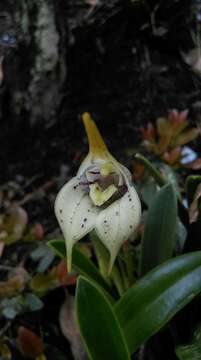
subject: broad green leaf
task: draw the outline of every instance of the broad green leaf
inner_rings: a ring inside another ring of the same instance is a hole
[[[144,274],[156,266],[165,261],[171,257],[175,246],[175,237],[177,225],[177,201],[174,189],[171,184],[167,184],[158,192],[153,201],[148,211],[145,226],[142,242],[140,269],[140,273],[143,275]]]
[[[158,188],[157,184],[153,181],[146,183],[142,188],[142,198],[146,205],[149,207],[157,193],[158,189]]]
[[[201,290],[201,251],[191,253],[174,258],[154,269],[141,279],[132,287],[124,295],[115,305],[115,312],[123,329],[128,346],[131,353],[135,352],[143,343],[156,333],[180,310],[196,296]]]
[[[192,344],[178,346],[176,349],[176,354],[179,360],[201,360],[201,328],[198,328],[196,332],[195,331],[193,339],[191,343]]]
[[[130,359],[128,349],[119,324],[111,305],[100,288],[91,281],[81,276],[78,281],[76,293],[76,305],[78,324],[90,359],[97,360],[109,359],[122,360]]]
[[[81,274],[85,276],[90,279],[94,280],[96,282],[106,290],[109,294],[113,296],[115,295],[113,291],[109,285],[102,276],[99,271],[90,259],[89,259],[80,251],[75,247],[73,248],[72,261],[73,268]],[[66,258],[66,251],[65,240],[61,239],[57,239],[59,240],[52,240],[48,242],[48,245],[53,249],[56,254],[62,258]]]
[[[172,184],[173,187],[179,199],[180,197],[180,189],[178,175],[173,169],[172,167],[166,164],[163,164],[162,167],[162,172],[166,179],[167,179],[168,183]]]

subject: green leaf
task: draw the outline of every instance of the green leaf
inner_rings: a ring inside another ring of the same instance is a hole
[[[201,290],[201,251],[199,251],[174,258],[154,269],[141,279],[132,287],[124,295],[115,305],[115,311],[124,332],[127,343],[131,353],[135,352],[143,343],[156,333],[180,310],[196,296]]]
[[[150,206],[153,200],[157,193],[158,189],[158,187],[156,183],[152,181],[151,182],[144,183],[146,184],[142,187],[142,198],[146,205],[149,206]]]
[[[157,193],[148,211],[147,217],[146,219],[144,233],[142,241],[141,257],[140,268],[140,272],[142,275],[161,263],[165,261],[171,257],[175,246],[175,237],[177,226],[177,201],[176,197],[175,192],[171,184],[167,184]]]
[[[91,281],[81,276],[78,281],[76,293],[76,304],[77,316],[80,330],[90,359],[99,360],[108,359],[123,360],[130,359],[128,349],[120,327],[111,305],[100,288]]]
[[[198,328],[196,332],[194,334],[193,340],[191,344],[179,346],[176,349],[176,354],[179,360],[201,360],[201,328]]]
[[[166,164],[163,164],[162,167],[162,172],[166,179],[167,179],[168,183],[171,183],[179,199],[180,197],[180,190],[178,174],[174,171],[172,167]]]
[[[72,261],[73,267],[78,273],[83,275],[90,279],[94,280],[96,282],[106,290],[111,296],[115,295],[113,291],[109,285],[102,276],[99,271],[90,259],[89,259],[80,251],[75,247],[73,248]],[[56,254],[62,258],[66,258],[66,251],[65,240],[61,239],[57,239],[59,240],[52,240],[48,242],[48,245],[53,249]]]

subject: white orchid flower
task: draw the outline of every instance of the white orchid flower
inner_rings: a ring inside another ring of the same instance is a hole
[[[140,201],[136,191],[131,181],[131,175],[128,169],[118,162],[109,152],[94,122],[88,113],[83,113],[83,120],[87,134],[89,143],[89,153],[82,163],[75,177],[65,184],[58,194],[55,203],[55,213],[63,233],[66,242],[67,254],[67,264],[69,272],[71,268],[73,245],[87,234],[94,229],[102,242],[108,250],[110,254],[109,272],[111,270],[121,245],[134,233],[140,221],[141,209]]]

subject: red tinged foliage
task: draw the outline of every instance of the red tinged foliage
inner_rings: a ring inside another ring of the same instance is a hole
[[[78,275],[69,275],[68,272],[66,262],[67,261],[63,260],[58,264],[56,271],[56,274],[59,281],[62,286],[72,285],[76,284],[77,276]]]
[[[21,353],[26,356],[32,359],[34,359],[43,353],[44,349],[44,345],[42,339],[32,331],[22,326],[21,326],[18,331],[18,342]]]

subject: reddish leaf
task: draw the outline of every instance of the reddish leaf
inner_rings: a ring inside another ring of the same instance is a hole
[[[38,240],[42,240],[44,237],[44,230],[43,226],[39,223],[36,223],[32,228],[31,232],[33,237],[34,237],[34,239]]]
[[[190,169],[197,170],[201,169],[201,157],[199,158],[198,158],[187,164],[184,166]]]
[[[152,141],[150,140],[154,141],[155,140],[155,136],[156,136],[155,130],[152,124],[149,122],[146,129],[145,127],[140,127],[140,131],[143,139],[145,140]]]
[[[173,109],[169,111],[169,117],[168,117],[171,122],[173,123],[180,124],[186,122],[188,114],[189,111],[187,109],[180,112],[176,109]]]
[[[21,326],[18,331],[18,341],[20,350],[22,354],[32,359],[34,359],[43,353],[44,349],[44,345],[42,339],[32,331],[22,326]]]
[[[134,161],[133,161],[132,165],[133,170],[132,171],[134,180],[137,181],[142,180],[145,174],[145,169],[144,165],[139,163],[140,162]]]
[[[176,163],[180,160],[181,156],[181,148],[179,147],[177,147],[175,148],[168,152],[168,151],[164,153],[163,157],[166,162],[171,165],[175,164]]]
[[[63,260],[58,264],[57,268],[56,273],[59,281],[62,286],[73,285],[75,284],[77,279],[77,275],[69,275],[67,269],[66,261],[64,260]]]

